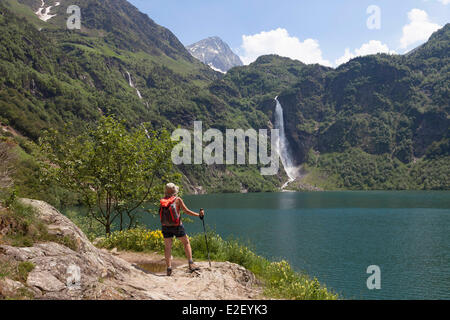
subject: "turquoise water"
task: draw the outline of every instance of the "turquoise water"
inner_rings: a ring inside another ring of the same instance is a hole
[[[324,192],[317,193],[226,194],[195,196],[186,196],[185,201],[188,207],[195,211],[202,207],[207,211],[206,220],[208,227],[215,229],[223,238],[234,237],[250,242],[257,253],[271,259],[287,259],[297,271],[305,271],[348,299],[450,299],[450,192]],[[381,290],[368,290],[366,283],[369,276],[366,272],[369,265],[378,265],[381,269]],[[188,233],[203,232],[199,219],[185,226]],[[150,227],[158,227],[158,221],[147,214],[143,221]]]

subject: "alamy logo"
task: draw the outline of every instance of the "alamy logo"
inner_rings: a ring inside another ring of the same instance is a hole
[[[194,126],[193,136],[188,129],[177,129],[172,134],[172,141],[180,142],[172,149],[172,162],[176,165],[187,164],[185,165],[195,164],[220,165],[224,164],[231,165],[235,164],[240,165],[249,164],[267,166],[260,168],[260,174],[266,176],[277,175],[279,168],[279,129],[272,129],[270,135],[270,155],[268,145],[269,137],[267,129],[261,129],[257,132],[256,130],[252,129],[245,130],[241,129],[227,129],[225,135],[225,145],[226,151],[224,154],[224,136],[222,132],[216,129],[210,129],[203,133],[203,125],[201,121],[195,121]],[[204,143],[208,143],[208,145],[204,147]],[[248,150],[246,147],[248,143]]]
[[[372,275],[368,278],[366,283],[369,290],[373,290],[375,289],[380,290],[381,288],[381,270],[379,266],[375,265],[372,265],[367,268],[367,274],[371,274]]]

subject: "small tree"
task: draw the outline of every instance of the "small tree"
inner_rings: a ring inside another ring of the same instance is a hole
[[[180,176],[174,169],[171,159],[171,151],[174,145],[167,130],[156,131],[149,129],[147,124],[129,132],[123,122],[118,121],[111,117],[102,117],[96,128],[76,137],[61,135],[54,131],[45,135],[41,140],[41,147],[47,156],[50,163],[43,166],[44,177],[50,178],[58,183],[62,187],[80,194],[82,203],[87,206],[90,217],[100,222],[105,228],[106,235],[110,233],[112,224],[118,220],[120,229],[133,227],[137,217],[137,209],[149,202],[156,202],[162,191],[162,183],[168,181],[178,181]]]

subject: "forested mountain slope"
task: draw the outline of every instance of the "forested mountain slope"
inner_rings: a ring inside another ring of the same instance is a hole
[[[427,43],[406,55],[376,55],[356,58],[336,69],[315,65],[306,65],[298,61],[271,55],[261,57],[251,65],[233,68],[225,75],[213,71],[193,57],[170,31],[158,25],[125,0],[44,1],[44,8],[41,0],[5,0],[0,3],[0,122],[13,128],[35,142],[45,128],[61,128],[68,124],[75,134],[104,115],[112,114],[125,120],[130,128],[149,121],[156,128],[164,127],[171,130],[179,126],[192,129],[194,120],[202,120],[205,128],[268,128],[273,127],[274,99],[278,95],[285,113],[287,135],[297,163],[303,165],[305,180],[308,184],[328,189],[449,189],[449,183],[449,46],[450,24],[436,32]],[[282,176],[263,178],[255,166],[211,167],[204,166],[197,168],[187,166],[179,168],[185,173],[185,183],[209,191],[271,191],[282,184]],[[68,5],[79,5],[82,13],[82,30],[68,30],[66,26]],[[50,6],[51,17],[44,22],[35,13]]]

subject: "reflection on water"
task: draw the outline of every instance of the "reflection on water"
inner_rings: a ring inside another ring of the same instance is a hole
[[[136,263],[135,266],[145,272],[155,273],[159,273],[166,272],[166,264],[164,263],[153,262],[151,263]]]

